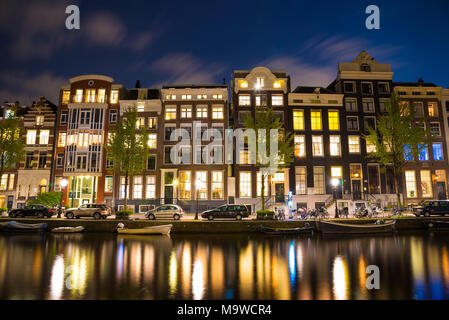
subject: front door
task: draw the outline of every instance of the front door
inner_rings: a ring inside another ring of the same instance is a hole
[[[164,203],[167,204],[172,204],[173,202],[173,196],[174,190],[173,186],[165,186],[164,191]]]
[[[354,180],[353,179],[352,184],[353,200],[361,200],[362,198],[361,185],[361,181],[359,180]]]
[[[438,200],[445,200],[447,199],[446,192],[446,187],[445,182],[437,182],[436,185],[437,192],[438,198]]]
[[[275,197],[276,203],[285,203],[285,188],[283,183],[281,183],[275,185]]]

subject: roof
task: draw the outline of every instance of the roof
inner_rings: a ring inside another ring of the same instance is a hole
[[[192,85],[166,85],[161,88],[164,89],[185,89],[189,88],[194,89],[204,89],[223,88],[228,88],[228,85],[226,84],[210,84],[196,85],[190,84]]]
[[[416,82],[393,82],[393,85],[397,87],[439,87],[433,83],[427,83],[421,78]]]
[[[293,89],[293,93],[315,93],[316,89],[318,89],[320,90],[320,94],[334,94],[336,93],[326,88],[321,87],[309,86],[298,86],[294,91]]]

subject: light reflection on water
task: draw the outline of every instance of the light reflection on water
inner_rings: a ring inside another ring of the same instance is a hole
[[[352,238],[331,238],[267,237],[260,235],[250,235],[164,236],[124,236],[87,234],[67,235],[0,234],[0,299],[193,299],[325,299],[449,299],[449,235],[424,233],[419,235],[405,235]],[[380,267],[381,290],[368,290],[365,285],[367,277],[366,268],[370,265],[376,265]]]

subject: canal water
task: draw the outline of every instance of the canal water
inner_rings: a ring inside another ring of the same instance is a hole
[[[221,235],[121,236],[105,234],[0,234],[0,299],[252,299],[301,300],[320,299],[324,300],[369,299],[449,299],[449,234],[425,233],[416,234],[397,234],[393,236],[343,237],[324,237],[319,235],[309,238],[254,235]],[[369,290],[365,283],[370,274],[365,271],[371,264],[379,267],[380,290]]]

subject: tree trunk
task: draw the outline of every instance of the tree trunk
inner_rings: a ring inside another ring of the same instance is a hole
[[[261,173],[262,182],[261,189],[261,210],[263,211],[265,210],[264,195],[265,188],[264,183],[264,177]]]
[[[394,169],[394,178],[396,191],[397,199],[398,209],[401,208],[402,208],[401,193],[399,186],[399,179],[403,176],[400,174],[398,174],[397,169]]]
[[[125,178],[125,182],[124,199],[124,209],[126,212],[127,208],[127,201],[128,191],[127,193],[128,189],[128,171],[126,171]]]

